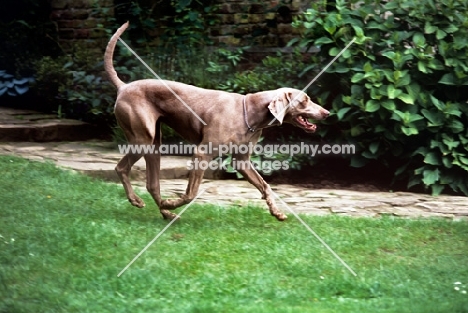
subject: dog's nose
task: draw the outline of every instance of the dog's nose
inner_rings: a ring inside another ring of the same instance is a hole
[[[329,116],[330,112],[327,110],[323,109],[322,112],[322,116],[325,118]]]

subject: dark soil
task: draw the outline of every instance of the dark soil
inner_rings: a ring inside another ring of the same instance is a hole
[[[296,171],[292,171],[278,175],[264,177],[269,183],[280,184],[291,184],[313,189],[341,189],[361,191],[384,191],[395,190],[391,185],[391,179],[380,173],[362,173],[351,168],[339,169],[333,169],[320,166],[316,166],[311,168]]]
[[[382,166],[371,166],[364,168],[356,168],[350,167],[346,161],[340,160],[332,160],[334,161],[322,162],[317,165],[300,170],[290,171],[286,171],[270,176],[263,176],[267,182],[277,184],[291,184],[312,189],[340,189],[360,191],[408,191],[420,193],[428,193],[422,188],[414,188],[408,190],[405,181],[393,182],[394,177],[392,172]]]

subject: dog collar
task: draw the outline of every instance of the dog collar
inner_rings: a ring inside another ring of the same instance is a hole
[[[255,129],[249,125],[247,117],[246,102],[247,95],[245,95],[243,99],[243,103],[244,119],[246,124],[249,131],[251,132],[255,132]]]

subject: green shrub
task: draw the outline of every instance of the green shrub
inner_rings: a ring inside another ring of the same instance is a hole
[[[84,49],[78,48],[70,55],[52,59],[51,57],[44,57],[36,62],[36,85],[34,86],[39,96],[50,109],[58,113],[59,117],[63,117],[81,119],[86,121],[103,125],[113,125],[115,122],[113,116],[113,105],[115,101],[115,88],[103,77],[102,70],[102,61],[96,56]]]
[[[373,160],[387,164],[395,169],[395,178],[406,178],[409,187],[419,185],[430,187],[433,194],[439,194],[448,186],[457,192],[461,191],[468,195],[468,129],[468,110],[466,86],[468,82],[468,6],[465,1],[397,0],[387,2],[371,1],[349,1],[337,0],[335,6],[325,6],[324,0],[316,2],[294,24],[303,29],[303,38],[291,42],[303,47],[320,46],[320,51],[306,71],[315,71],[333,57],[355,37],[356,41],[329,69],[317,85],[312,86],[313,93],[317,94],[320,102],[332,106],[333,115],[328,120],[330,126],[326,134],[327,138],[355,143],[360,150],[359,155],[351,157],[351,166],[360,167]]]

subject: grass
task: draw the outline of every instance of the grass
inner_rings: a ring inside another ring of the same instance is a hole
[[[141,210],[131,207],[124,195],[122,187],[102,182],[46,164],[36,163],[13,157],[0,157],[0,191],[0,312],[280,312],[468,312],[468,271],[468,223],[463,221],[454,222],[442,219],[354,218],[331,216],[323,217],[303,216],[305,221],[359,274],[353,277],[294,217],[283,223],[278,222],[265,211],[255,207],[223,208],[211,205],[193,205],[184,213],[182,220],[172,225],[121,277],[116,276],[167,224],[160,216],[147,193],[141,193],[148,206]]]

